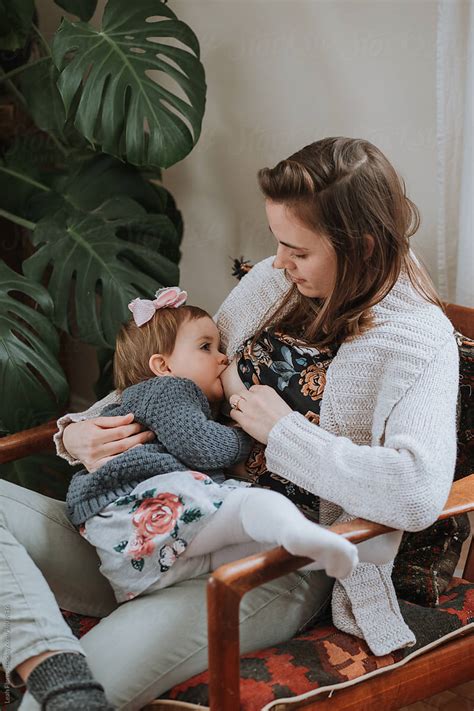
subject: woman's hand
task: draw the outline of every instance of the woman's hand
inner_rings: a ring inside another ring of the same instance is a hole
[[[135,416],[131,413],[124,416],[99,417],[71,424],[66,427],[63,434],[63,440],[64,446],[71,456],[80,461],[90,473],[94,471],[118,454],[122,453],[133,447],[146,443],[154,439],[155,435],[140,424],[132,422]]]
[[[263,444],[267,444],[270,431],[279,420],[293,411],[276,392],[270,386],[254,385],[248,391],[244,388],[237,393],[232,395],[229,401],[232,407],[230,417],[240,425],[245,432]]]

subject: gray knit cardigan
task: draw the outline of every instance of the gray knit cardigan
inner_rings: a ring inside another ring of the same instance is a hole
[[[251,438],[239,429],[220,424],[212,420],[209,402],[200,388],[189,379],[168,376],[152,378],[123,390],[121,403],[107,406],[100,414],[123,415],[133,412],[136,420],[155,433],[157,440],[132,449],[114,458],[92,473],[82,470],[72,477],[66,499],[68,517],[74,525],[79,525],[99,512],[118,497],[129,494],[139,483],[155,475],[190,469],[206,473],[221,484],[225,478],[222,469],[245,459],[250,451]]]

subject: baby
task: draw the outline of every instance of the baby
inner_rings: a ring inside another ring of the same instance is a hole
[[[253,441],[241,429],[215,422],[210,407],[225,397],[221,378],[228,364],[227,356],[219,350],[219,331],[209,314],[197,307],[184,305],[188,294],[177,287],[159,289],[154,300],[135,299],[128,305],[134,316],[118,333],[114,363],[115,386],[122,394],[122,403],[107,408],[102,414],[117,415],[133,412],[135,420],[154,432],[157,439],[112,458],[94,472],[80,471],[72,478],[67,496],[68,515],[84,537],[96,548],[101,561],[101,571],[110,581],[118,602],[207,572],[242,555],[242,544],[249,544],[248,553],[282,544],[290,553],[313,559],[312,569],[325,569],[328,575],[343,578],[349,575],[358,561],[357,548],[347,540],[306,519],[293,503],[279,493],[250,487],[248,483],[225,479],[223,468],[245,461]]]

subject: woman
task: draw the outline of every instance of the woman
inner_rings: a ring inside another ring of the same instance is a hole
[[[458,355],[452,327],[433,288],[408,246],[418,226],[418,215],[394,169],[380,151],[365,140],[331,137],[307,146],[276,166],[259,172],[269,224],[277,244],[277,255],[257,264],[226,299],[215,317],[229,357],[239,351],[237,366],[241,376],[242,349],[276,333],[328,352],[328,366],[320,380],[320,412],[315,421],[294,410],[272,389],[258,384],[248,390],[232,380],[229,389],[234,420],[265,447],[268,470],[320,499],[320,523],[327,524],[360,516],[403,530],[420,530],[430,525],[440,513],[453,479],[456,451],[455,411],[458,386]],[[52,651],[84,652],[95,677],[103,685],[111,704],[131,710],[206,667],[205,577],[195,578],[114,609],[111,592],[99,573],[94,552],[64,522],[63,504],[5,484],[3,535],[8,536],[17,561],[23,556],[23,575],[16,592],[28,605],[36,593],[44,611],[43,638],[36,629],[28,629],[29,653],[11,645],[10,667],[24,678]],[[242,651],[265,647],[289,637],[319,614],[330,598],[334,623],[341,629],[365,638],[376,655],[413,644],[414,636],[401,617],[390,576],[392,563],[360,563],[348,579],[334,583],[320,572],[298,572],[255,590],[244,598],[241,614]],[[71,460],[80,460],[91,472],[111,457],[147,440],[148,435],[128,418],[93,418],[100,408],[87,412],[88,420],[67,425],[58,449]],[[79,643],[68,637],[48,585],[62,607],[105,617]],[[87,565],[88,588],[82,590],[80,570]],[[13,633],[17,602],[9,612]],[[32,566],[25,548],[45,576]],[[84,416],[66,417],[62,426]]]

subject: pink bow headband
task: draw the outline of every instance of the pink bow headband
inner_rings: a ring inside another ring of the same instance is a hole
[[[136,298],[128,304],[128,308],[132,312],[134,320],[137,326],[141,326],[150,320],[154,315],[156,311],[162,308],[177,308],[186,302],[187,296],[187,292],[182,290],[178,287],[170,287],[160,289],[156,291],[154,300]]]

